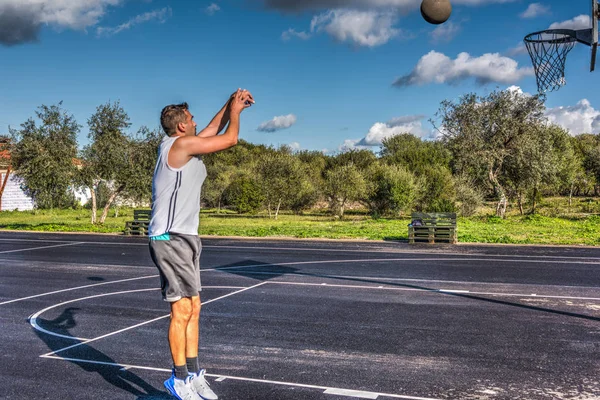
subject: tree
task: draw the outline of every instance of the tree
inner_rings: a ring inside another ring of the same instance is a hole
[[[371,212],[375,215],[394,214],[411,210],[418,196],[418,187],[417,180],[414,175],[409,170],[402,166],[394,165],[388,165],[384,163],[377,163],[370,168],[367,172],[367,203]]]
[[[202,199],[204,199],[209,206],[217,208],[217,212],[220,212],[224,199],[225,192],[231,183],[234,177],[239,170],[234,166],[225,164],[217,160],[207,167],[207,177],[202,188]]]
[[[166,136],[161,129],[150,130],[150,129],[142,125],[134,137],[128,137],[127,150],[126,168],[123,174],[118,174],[118,181],[123,187],[122,196],[137,203],[150,203],[152,194],[152,182],[154,169],[158,158],[158,149],[162,140]]]
[[[365,179],[358,168],[352,164],[337,166],[330,170],[326,171],[324,192],[329,200],[331,209],[336,216],[343,218],[346,204],[350,201],[356,201],[363,200],[366,194],[367,188]]]
[[[252,177],[247,173],[240,173],[232,178],[232,181],[225,191],[224,196],[226,202],[234,208],[238,213],[253,213],[259,210],[264,198],[261,192],[260,184]]]
[[[275,208],[274,216],[276,220],[281,206],[289,207],[303,195],[302,188],[306,189],[306,174],[302,164],[298,159],[288,152],[284,150],[276,153],[262,155],[257,164],[258,174],[262,192],[264,196],[270,218],[272,208]]]
[[[456,191],[453,176],[447,167],[439,166],[429,166],[424,169],[419,181],[420,189],[420,194],[418,198],[416,207],[418,211],[429,212],[451,212],[455,211]]]
[[[600,194],[600,136],[591,134],[582,134],[575,137],[574,142],[575,152],[580,156],[585,173],[588,179],[593,179],[594,194]]]
[[[527,195],[531,200],[531,213],[535,213],[537,204],[541,198],[543,188],[556,191],[564,181],[573,181],[576,173],[577,161],[574,154],[568,132],[556,125],[532,125],[516,140],[517,145],[505,161],[504,165],[506,186],[513,188],[517,197],[520,213],[523,214],[523,196]]]
[[[74,117],[61,108],[62,102],[57,105],[48,106],[43,105],[38,108],[36,115],[40,122],[40,126],[32,117],[23,123],[20,130],[9,128],[13,143],[10,147],[11,161],[16,175],[23,179],[23,189],[34,201],[37,208],[70,207],[74,205],[75,199],[72,190],[76,172],[74,160],[77,155],[77,134],[80,128]]]
[[[410,133],[404,133],[384,139],[382,143],[381,158],[389,164],[402,166],[417,175],[421,175],[426,167],[439,165],[440,166],[449,167],[451,162],[452,154],[444,146],[441,142],[435,141],[424,141],[420,138]]]
[[[353,165],[357,168],[362,171],[366,170],[367,168],[377,161],[377,157],[372,151],[364,149],[351,149],[341,153],[334,157],[328,159],[330,163],[328,169],[335,168],[333,167],[340,166]]]
[[[467,94],[456,103],[447,100],[443,101],[437,114],[441,119],[440,131],[444,142],[453,154],[453,168],[455,173],[471,176],[477,181],[487,182],[491,185],[498,200],[496,211],[497,216],[505,217],[508,198],[506,189],[503,183],[505,172],[504,165],[507,158],[513,156],[518,149],[519,138],[527,134],[534,127],[545,123],[543,96],[529,96],[513,91],[495,91],[485,97],[480,97],[475,94]]]
[[[97,191],[99,182],[104,181],[111,190],[111,194],[105,206],[99,223],[104,223],[110,207],[115,198],[126,189],[125,182],[129,173],[130,160],[130,140],[124,131],[130,127],[129,117],[118,102],[109,103],[97,107],[96,111],[88,120],[90,145],[86,146],[83,153],[86,172],[85,176],[91,192]],[[94,194],[92,194],[92,221],[95,222],[96,211],[95,207]]]

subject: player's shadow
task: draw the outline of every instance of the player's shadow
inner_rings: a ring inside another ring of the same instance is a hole
[[[299,269],[276,264],[262,262],[254,260],[246,260],[216,267],[215,270],[221,271],[255,280],[264,281],[277,278],[286,275],[296,275],[298,270]]]
[[[265,281],[287,275],[303,277],[322,278],[350,282],[370,283],[379,285],[384,284],[388,286],[434,292],[441,295],[464,298],[501,305],[514,307],[577,318],[599,322],[600,318],[589,315],[517,303],[504,300],[483,297],[472,294],[450,292],[418,285],[392,282],[387,281],[384,279],[371,279],[360,277],[341,276],[337,275],[302,272],[300,269],[268,263],[262,263],[252,260],[247,260],[214,268],[221,271],[242,276],[257,280]]]
[[[118,388],[137,396],[139,400],[162,399],[169,399],[170,395],[159,391],[135,374],[116,365],[116,361],[100,351],[87,344],[82,344],[74,348],[78,356],[68,356],[69,350],[58,351],[81,342],[76,339],[67,339],[74,336],[69,332],[77,326],[75,315],[79,308],[71,307],[64,310],[57,318],[49,320],[41,318],[36,319],[38,324],[44,329],[64,337],[60,337],[48,334],[35,329],[36,335],[53,351],[57,351],[56,356],[63,357],[68,361],[80,367],[87,372],[99,374],[104,380]]]

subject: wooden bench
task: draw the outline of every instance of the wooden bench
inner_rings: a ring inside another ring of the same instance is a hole
[[[148,235],[148,231],[151,214],[151,210],[143,209],[135,209],[134,212],[134,220],[126,222],[124,233],[126,235]]]
[[[411,213],[411,219],[412,221],[408,229],[409,243],[413,244],[417,241],[426,241],[429,243],[435,243],[441,241],[456,244],[457,240],[456,213]]]

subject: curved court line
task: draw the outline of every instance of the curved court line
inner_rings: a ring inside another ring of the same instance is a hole
[[[217,378],[221,381],[227,379],[284,386],[297,387],[312,389],[322,390],[326,393],[331,394],[340,394],[344,393],[351,394],[356,394],[351,397],[360,397],[359,394],[386,397],[409,400],[441,400],[441,399],[394,394],[379,392],[360,391],[356,390],[331,387],[326,386],[314,385],[272,380],[223,375],[206,373],[205,376]],[[124,364],[71,358],[49,355],[43,355],[39,357],[45,358],[80,363],[85,363],[119,367],[129,369],[138,369],[163,372],[172,372],[168,369]],[[370,398],[378,398],[376,397],[367,397]]]
[[[16,302],[49,295],[86,288],[117,283],[138,280],[158,277],[160,275],[151,275],[147,276],[118,280],[112,281],[93,284],[64,289],[39,294],[11,300],[2,302],[0,302],[0,305],[2,305]]]
[[[123,291],[107,293],[85,297],[67,301],[50,306],[31,315],[29,318],[30,323],[34,329],[52,336],[75,340],[86,341],[91,339],[86,338],[63,335],[42,328],[37,322],[37,318],[42,314],[47,311],[61,306],[67,304],[99,297],[128,293],[142,292],[145,291],[159,290],[161,288],[149,288],[145,289],[142,289]],[[213,288],[228,289],[244,289],[243,287],[225,286],[204,286],[205,289]],[[203,304],[209,303],[211,301],[208,301]]]
[[[45,312],[58,307],[68,304],[89,299],[108,296],[119,294],[131,293],[138,292],[155,290],[159,290],[161,288],[151,288],[149,289],[141,289],[107,293],[80,298],[67,301],[56,304],[43,309],[33,314],[29,317],[29,321],[32,327],[37,330],[44,333],[48,334],[52,336],[75,340],[82,341],[86,341],[90,340],[90,339],[59,334],[45,329],[40,326],[37,322],[38,317]]]
[[[170,313],[165,315],[116,331],[91,339],[85,339],[79,343],[44,354],[41,357],[52,355],[73,348],[83,345],[133,329],[165,318],[169,317]],[[221,296],[201,303],[204,305],[248,290],[267,284],[266,283],[268,282],[261,282],[261,283]],[[158,288],[156,289],[144,289],[128,291],[108,293],[106,294],[93,296],[77,299],[62,303],[60,304],[64,304],[96,297],[106,296],[118,294],[152,290],[159,290]],[[36,319],[45,310],[43,310],[35,314]],[[53,333],[46,331],[52,335],[58,335]],[[50,309],[59,305],[57,305],[47,308]]]

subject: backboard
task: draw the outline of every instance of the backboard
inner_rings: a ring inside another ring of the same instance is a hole
[[[597,53],[598,41],[598,27],[599,7],[598,0],[591,0],[591,15],[592,27],[591,54],[591,58],[590,71],[594,71],[595,67]]]
[[[599,0],[591,0],[591,27],[584,29],[549,29],[531,33],[525,36],[524,41],[534,67],[539,92],[543,92],[555,90],[566,84],[565,73],[566,57],[577,42],[591,47],[590,71],[594,71],[597,57],[598,39],[598,21],[600,14]]]

